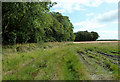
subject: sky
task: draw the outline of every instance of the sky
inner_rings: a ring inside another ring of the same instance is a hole
[[[54,5],[51,9],[51,11],[58,12],[62,13],[63,16],[68,16],[70,20],[74,27],[73,31],[75,32],[80,31],[87,31],[85,30],[92,32],[90,31],[94,31],[96,32],[100,35],[99,39],[118,39],[118,4],[119,0],[50,0],[53,2],[57,2],[57,5]]]

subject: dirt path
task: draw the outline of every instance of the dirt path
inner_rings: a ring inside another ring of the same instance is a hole
[[[72,42],[75,43],[118,43],[118,41],[82,41],[80,42]]]
[[[89,76],[91,80],[110,80],[114,79],[112,74],[110,74],[106,69],[108,68],[104,68],[102,65],[105,63],[102,63],[91,56],[87,55],[87,52],[86,54],[78,53],[78,55],[80,59],[80,60],[86,68],[88,73],[88,77]],[[92,54],[93,54],[93,53],[92,52]],[[94,55],[95,55],[95,54],[94,53]]]

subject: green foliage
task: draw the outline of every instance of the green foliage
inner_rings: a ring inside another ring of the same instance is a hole
[[[96,41],[97,40],[99,36],[97,32],[93,32],[92,30],[92,32],[84,31],[78,31],[77,33],[73,33],[76,35],[75,40],[76,41]]]
[[[16,43],[16,39],[17,39],[16,33],[12,32],[8,34],[7,34],[5,38],[3,39],[5,40],[4,43],[8,43],[12,44]]]
[[[57,3],[45,2],[27,2],[29,3],[23,2],[11,2],[13,3],[4,2],[2,6],[3,8],[2,15],[3,22],[2,20],[3,26],[2,25],[3,33],[3,43],[7,44],[16,43],[23,43],[30,42],[32,43],[44,41],[45,42],[52,41],[73,41],[75,36],[74,36],[73,32],[73,28],[74,28],[72,24],[67,16],[62,16],[62,14],[58,12],[50,12],[50,8],[56,4]],[[13,37],[6,38],[9,36],[7,35],[13,33],[11,32],[15,32],[17,34],[14,36],[18,38],[13,40]],[[14,41],[9,41],[10,39]]]
[[[69,19],[70,18],[66,16],[62,16],[62,14],[58,12],[53,12],[51,13],[52,15],[55,19],[54,21],[55,21],[54,27],[56,27],[56,29],[54,29],[55,35],[55,36],[57,39],[57,41],[74,41],[75,37],[75,35],[73,33],[73,28],[74,28],[72,24]]]
[[[26,34],[28,33],[22,32],[17,32],[17,37],[16,42],[19,43],[26,43],[29,39],[30,37]]]
[[[97,32],[93,32],[92,30],[91,34],[93,35],[92,40],[97,40],[99,36]]]

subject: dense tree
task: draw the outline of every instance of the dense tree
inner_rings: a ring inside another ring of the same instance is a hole
[[[75,39],[75,35],[73,33],[73,28],[74,28],[72,24],[69,19],[70,18],[66,16],[62,16],[62,14],[58,12],[54,12],[52,13],[53,17],[55,17],[60,24],[61,24],[60,28],[63,28],[59,31],[62,33],[58,36],[60,36],[59,41],[73,41]],[[57,37],[57,36],[56,35],[56,37]],[[61,38],[61,36],[62,36],[62,37]]]
[[[45,2],[10,2],[3,2],[2,5],[2,29],[3,43],[8,44],[20,43],[33,42],[46,41],[44,42],[53,41],[73,41],[75,38],[75,36],[73,32],[73,28],[74,28],[72,24],[67,16],[63,16],[61,13],[57,12],[50,12],[50,8],[56,4],[57,3]]]
[[[91,34],[93,35],[92,40],[95,40],[99,38],[99,36],[97,32],[92,31]]]
[[[93,32],[92,30],[92,32],[84,31],[78,31],[77,33],[73,33],[76,35],[75,40],[76,41],[93,41],[97,40],[99,36],[97,32]]]

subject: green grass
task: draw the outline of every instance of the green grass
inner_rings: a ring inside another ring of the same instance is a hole
[[[3,46],[3,63],[2,61],[3,67],[3,80],[96,80],[95,78],[104,80],[113,79],[117,79],[119,78],[118,71],[118,66],[114,63],[118,62],[115,60],[115,61],[111,58],[99,53],[97,53],[98,51],[104,53],[106,53],[110,55],[119,55],[115,53],[111,53],[111,51],[118,52],[118,44],[116,43],[109,43],[89,44],[77,44],[62,42],[63,43],[54,42],[50,42],[48,43],[38,43],[22,44],[18,44],[11,46],[9,45]],[[95,69],[94,67],[95,65]]]

